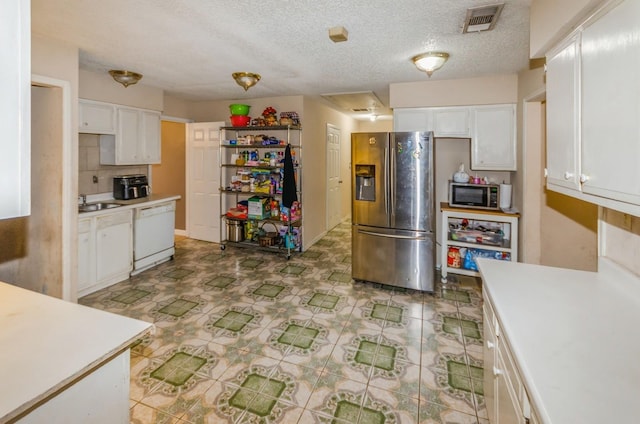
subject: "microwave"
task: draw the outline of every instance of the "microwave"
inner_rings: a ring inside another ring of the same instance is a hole
[[[461,183],[449,181],[449,206],[456,207],[476,209],[495,210],[499,210],[500,200],[500,186],[497,184],[477,184]]]

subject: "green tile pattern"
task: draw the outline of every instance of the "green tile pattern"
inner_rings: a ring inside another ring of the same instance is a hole
[[[294,324],[290,324],[278,339],[279,343],[295,346],[303,349],[307,349],[311,347],[316,337],[319,333],[319,330],[311,328],[307,328]]]
[[[402,322],[403,314],[402,308],[376,303],[373,307],[371,315],[374,318],[392,322],[398,323]]]
[[[358,364],[370,365],[385,370],[390,371],[394,369],[395,364],[396,350],[394,347],[363,340],[361,341],[354,359]]]
[[[225,276],[219,275],[210,280],[206,281],[205,284],[206,285],[213,287],[220,288],[225,288],[227,287],[235,281],[236,281],[236,278]]]
[[[254,373],[247,376],[239,388],[229,400],[229,404],[234,407],[239,409],[246,410],[260,417],[265,417],[269,415],[276,404],[278,399],[286,388],[286,384],[284,382],[268,378]]]
[[[334,271],[330,274],[330,275],[328,279],[330,281],[334,281],[344,283],[350,283],[352,280],[351,274],[342,272]]]
[[[454,317],[445,316],[443,319],[443,331],[452,334],[461,334],[466,337],[468,337],[479,340],[482,339],[482,335],[480,331],[477,323],[473,321],[455,318]]]
[[[172,357],[151,373],[151,377],[170,384],[174,386],[181,386],[185,384],[201,367],[207,363],[206,359],[201,357],[193,356],[183,352],[177,352]]]
[[[144,298],[152,292],[148,291],[139,289],[130,289],[116,296],[111,298],[111,300],[117,302],[129,305],[133,304]]]
[[[131,422],[212,422],[276,424],[317,422],[326,424],[375,423],[486,423],[481,347],[482,317],[480,285],[436,282],[436,293],[428,294],[349,279],[351,272],[350,224],[344,222],[301,254],[294,253],[288,261],[282,254],[228,246],[222,251],[219,245],[177,236],[175,259],[78,300],[82,304],[157,323],[157,332],[136,341],[131,353]],[[140,407],[152,415],[141,420]],[[177,298],[185,301],[182,305],[172,304]],[[131,289],[150,292],[136,300],[142,294]],[[277,286],[284,287],[276,296]],[[180,317],[160,312],[173,312]]]
[[[241,331],[250,321],[254,319],[254,315],[233,311],[228,311],[225,315],[214,322],[213,326],[235,332]]]
[[[174,269],[176,270],[171,270],[163,274],[163,276],[178,280],[182,279],[192,274],[194,271],[186,269]]]
[[[321,293],[315,293],[309,301],[308,304],[311,306],[317,307],[329,310],[333,310],[336,306],[339,300],[340,300],[339,296]]]
[[[275,298],[284,290],[284,286],[267,283],[265,283],[252,292],[253,294],[267,297],[271,298]]]
[[[469,293],[465,291],[449,289],[444,289],[442,292],[442,296],[444,299],[464,303],[471,303],[471,298]]]
[[[385,423],[385,417],[383,413],[367,407],[360,408],[359,405],[343,400],[344,401],[339,401],[334,416],[335,418],[350,423],[373,424],[381,424]]]
[[[199,305],[198,303],[184,299],[177,299],[165,306],[159,309],[159,312],[176,317],[181,317],[194,308]]]

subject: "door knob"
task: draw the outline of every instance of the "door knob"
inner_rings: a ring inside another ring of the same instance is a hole
[[[586,174],[581,174],[580,177],[580,183],[585,183],[589,180],[589,176],[585,175]]]
[[[574,174],[570,172],[566,171],[564,174],[564,179],[567,180],[571,180],[569,179],[573,178]]]

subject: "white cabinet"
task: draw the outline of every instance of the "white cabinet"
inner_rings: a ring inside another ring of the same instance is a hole
[[[516,159],[516,142],[515,105],[511,104],[504,105],[474,106],[471,112],[472,119],[471,152],[471,170],[513,171],[517,170]]]
[[[100,135],[100,163],[108,165],[127,165],[160,163],[160,112],[122,107],[117,107],[117,126],[115,135]]]
[[[640,96],[640,79],[637,74],[640,63],[640,1],[626,0],[610,10],[605,10],[583,30],[581,55],[582,63],[582,156],[583,192],[629,203],[640,204]]]
[[[91,217],[79,218],[78,231],[79,235],[78,248],[78,296],[83,296],[92,292],[128,278],[133,267],[132,218],[132,209],[106,213]]]
[[[547,188],[599,205],[640,216],[640,112],[640,82],[636,71],[640,63],[640,38],[632,35],[640,33],[640,3],[628,0],[620,2],[610,2],[585,22],[569,37],[547,55],[548,68],[547,73]]]
[[[435,108],[432,110],[433,116],[433,123],[432,127],[434,132],[434,136],[439,137],[454,137],[467,138],[471,136],[470,131],[470,109],[462,107],[453,107],[451,108]]]
[[[78,292],[83,292],[96,280],[95,273],[95,235],[92,226],[92,218],[80,218],[78,226],[78,284],[77,288]]]
[[[547,142],[546,157],[547,183],[578,190],[580,186],[580,81],[580,34],[576,34],[561,44],[547,55],[547,73],[546,77],[547,91]]]
[[[115,134],[116,126],[116,105],[81,99],[79,101],[79,133],[106,134]]]
[[[409,131],[434,131],[434,137],[471,138],[471,169],[476,170],[507,171],[513,171],[517,170],[516,155],[516,104],[496,104],[498,105],[418,108],[399,108],[394,110],[394,131],[398,132]]]
[[[484,375],[483,386],[485,403],[490,424],[522,424],[529,423],[528,419],[536,413],[532,409],[518,369],[515,365],[508,342],[501,330],[499,319],[494,313],[494,308],[484,291],[483,294],[483,310],[484,344],[483,351]]]
[[[98,281],[102,281],[122,275],[128,275],[132,268],[132,210],[125,211],[96,217],[96,276]]]
[[[4,0],[2,4],[2,13],[0,13],[0,25],[2,32],[0,39],[0,61],[3,65],[0,69],[0,109],[2,136],[0,151],[0,219],[30,215],[30,176],[31,82],[30,57],[31,46],[30,29],[30,2],[26,0]]]

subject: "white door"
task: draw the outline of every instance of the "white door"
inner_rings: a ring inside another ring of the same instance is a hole
[[[206,123],[187,123],[187,234],[191,238],[213,242],[220,242],[220,227],[221,223],[220,200],[220,164],[219,160],[220,128],[226,124],[223,122],[210,122]]]
[[[340,130],[332,125],[327,124],[327,232],[340,223],[341,217],[341,185],[342,181],[340,177]]]

